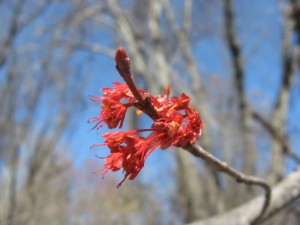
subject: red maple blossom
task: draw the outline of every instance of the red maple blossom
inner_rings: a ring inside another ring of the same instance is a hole
[[[114,83],[113,88],[102,88],[103,93],[103,97],[92,97],[91,100],[95,102],[101,102],[102,111],[98,117],[94,117],[89,120],[91,122],[97,122],[94,128],[100,129],[106,123],[109,129],[118,127],[122,128],[126,112],[129,107],[134,107],[150,116],[154,121],[150,129],[125,131],[111,132],[103,134],[105,140],[104,144],[97,144],[93,146],[107,146],[110,150],[110,155],[104,158],[105,166],[98,171],[104,171],[103,177],[109,170],[118,172],[122,167],[125,174],[123,179],[118,185],[119,188],[128,176],[131,181],[135,178],[143,167],[147,157],[158,147],[163,150],[173,146],[184,147],[190,144],[194,144],[201,134],[203,127],[203,123],[199,115],[195,109],[189,106],[190,98],[184,93],[179,97],[175,96],[170,98],[170,87],[166,86],[165,90],[163,95],[155,97],[143,90],[137,89],[131,77],[130,66],[130,61],[124,48],[118,48],[115,56],[116,64],[116,68],[126,82],[126,84]],[[145,138],[138,134],[142,132],[150,132]]]

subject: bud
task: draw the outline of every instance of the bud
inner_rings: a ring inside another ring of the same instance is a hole
[[[116,50],[115,56],[115,60],[116,64],[118,70],[122,72],[126,72],[130,71],[130,59],[128,57],[126,52],[124,48],[120,47]]]

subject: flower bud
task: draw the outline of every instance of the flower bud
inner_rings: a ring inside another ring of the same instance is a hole
[[[126,52],[124,48],[120,47],[116,50],[115,57],[115,59],[116,65],[119,71],[126,72],[128,72],[130,69],[130,59],[128,57]]]

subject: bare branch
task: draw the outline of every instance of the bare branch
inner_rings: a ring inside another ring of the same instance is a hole
[[[251,117],[248,111],[247,106],[246,94],[244,88],[244,83],[245,77],[244,70],[244,65],[241,52],[241,47],[238,42],[234,28],[234,15],[232,7],[232,0],[226,0],[224,4],[224,8],[225,32],[227,42],[232,59],[234,80],[234,86],[235,84],[237,102],[240,112],[240,116],[241,128],[243,132],[241,133],[242,139],[244,145],[245,151],[243,158],[244,162],[243,170],[247,173],[254,173],[255,163],[255,153],[253,135],[251,123]]]
[[[20,0],[22,1],[19,1],[15,9],[14,10],[14,15],[9,24],[9,29],[8,33],[3,42],[3,46],[4,47],[0,46],[0,68],[4,65],[7,58],[6,58],[8,53],[6,52],[10,49],[14,39],[15,39],[17,34],[19,30],[19,21],[25,0]]]
[[[298,0],[290,0],[290,6],[292,9],[291,16],[294,22],[294,30],[297,35],[294,51],[294,59],[293,66],[295,70],[300,68],[296,68],[300,66],[300,7],[299,2],[296,1]]]
[[[184,5],[184,9],[183,24],[183,29],[186,34],[189,34],[191,27],[191,22],[193,6],[193,0],[186,0]]]
[[[272,115],[271,123],[273,127],[281,138],[287,136],[286,134],[286,125],[288,113],[290,94],[290,90],[295,80],[297,67],[299,55],[299,46],[293,46],[292,41],[293,37],[293,33],[295,30],[295,22],[293,16],[293,8],[291,2],[283,7],[283,20],[284,26],[282,40],[282,73],[281,82],[276,100],[275,101],[275,106]],[[288,149],[285,149],[285,145],[281,142],[275,140],[272,144],[272,156],[269,175],[269,179],[271,183],[274,183],[280,179],[284,176],[285,157],[284,152]]]
[[[185,149],[196,157],[202,158],[208,164],[213,166],[219,170],[232,177],[238,182],[240,183],[244,183],[250,185],[259,186],[263,188],[265,192],[265,198],[263,204],[263,206],[259,213],[254,217],[252,221],[248,221],[251,223],[255,223],[259,221],[262,217],[266,211],[270,203],[271,197],[271,189],[269,185],[263,180],[257,177],[246,175],[229,166],[227,163],[218,159],[198,145],[190,145],[185,148]]]
[[[300,157],[296,154],[293,152],[288,143],[288,139],[286,135],[284,135],[282,136],[274,126],[266,119],[259,113],[253,110],[251,110],[252,117],[255,119],[267,130],[274,140],[281,144],[281,147],[284,153],[291,157],[294,161],[300,164]]]
[[[164,7],[165,7],[167,19],[173,32],[176,36],[182,52],[182,56],[186,64],[186,67],[192,79],[192,85],[191,83],[192,88],[195,93],[195,96],[199,99],[202,83],[200,78],[200,74],[197,67],[196,63],[193,57],[192,50],[191,46],[186,33],[181,30],[176,23],[175,16],[169,1],[165,1]]]
[[[299,198],[300,194],[300,168],[292,173],[281,182],[272,188],[272,198],[270,202],[269,206],[264,216],[259,222],[260,223],[266,220],[292,202]],[[260,196],[232,210],[208,219],[194,222],[188,225],[221,225],[225,224],[232,225],[249,225],[253,219],[258,215],[260,209],[257,206],[261,204],[264,200],[265,196]]]

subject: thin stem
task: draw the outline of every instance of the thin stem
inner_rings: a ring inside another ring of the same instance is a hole
[[[125,71],[121,70],[116,64],[116,68],[119,73],[122,77],[128,86],[132,93],[138,101],[142,106],[145,106],[146,104],[141,94],[138,90],[132,78],[130,67],[129,70]]]

